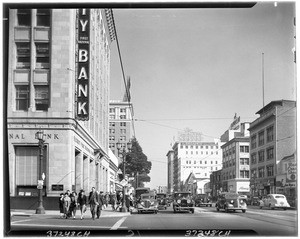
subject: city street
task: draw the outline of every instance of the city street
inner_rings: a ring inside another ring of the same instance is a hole
[[[297,220],[297,214],[296,210],[282,210],[260,209],[254,206],[249,206],[247,213],[237,212],[226,213],[222,211],[217,212],[215,206],[211,207],[197,207],[194,214],[184,212],[174,214],[171,206],[166,210],[162,210],[157,214],[139,214],[135,213],[131,214],[127,213],[111,212],[109,208],[105,210],[100,219],[92,220],[89,211],[87,211],[85,220],[80,220],[79,215],[75,220],[71,219],[61,219],[56,215],[43,215],[27,217],[17,215],[12,217],[12,231],[16,231],[21,230],[23,235],[27,231],[37,230],[49,236],[61,233],[79,233],[82,235],[115,235],[158,236],[162,235],[183,236],[198,236],[204,233],[214,233],[222,235],[228,234],[239,236],[293,236],[297,235],[297,230],[296,226]]]

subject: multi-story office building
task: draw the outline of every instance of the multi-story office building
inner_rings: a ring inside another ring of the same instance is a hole
[[[174,156],[173,178],[174,184],[174,191],[182,190],[185,182],[191,173],[198,179],[197,186],[198,193],[203,193],[205,183],[209,182],[211,172],[218,170],[222,168],[222,162],[221,145],[219,141],[213,142],[202,142],[200,137],[190,137],[192,134],[188,131],[184,137],[180,136],[180,141],[175,142],[173,146]]]
[[[111,100],[109,104],[109,147],[115,155],[119,158],[121,158],[119,154],[118,156],[117,142],[121,143],[122,149],[128,150],[127,149],[127,143],[131,140],[133,132],[132,127],[132,118],[133,112],[132,103],[127,101],[121,101]]]
[[[252,122],[249,129],[250,133],[250,164],[251,188],[254,195],[264,195],[270,193],[282,192],[281,188],[282,186],[282,174],[288,175],[282,170],[280,170],[283,161],[288,157],[296,153],[296,102],[288,100],[280,100],[276,101],[273,101],[261,109],[256,114],[260,114],[259,118]],[[296,187],[296,182],[294,179],[294,184],[288,187]],[[296,158],[294,162],[298,162]]]
[[[116,173],[117,167],[110,159],[108,155],[109,113],[109,90],[110,46],[115,37],[115,28],[111,10],[97,9],[46,9],[11,9],[9,13],[9,31],[8,42],[9,46],[8,73],[8,88],[7,123],[8,133],[9,187],[12,207],[36,207],[37,197],[37,182],[43,172],[45,176],[43,189],[45,208],[50,207],[50,202],[52,198],[57,208],[57,196],[63,192],[84,189],[88,192],[93,185],[98,190],[106,192],[113,188],[114,182],[109,174],[109,169]],[[38,141],[35,135],[38,130],[43,130],[44,140],[43,160],[39,161],[39,152]],[[42,172],[38,171],[41,162]]]
[[[173,150],[169,150],[169,151],[166,156],[167,156],[168,160],[168,166],[167,171],[168,169],[167,176],[167,189],[168,193],[173,193],[174,189],[174,178],[173,174],[174,164],[174,152]]]

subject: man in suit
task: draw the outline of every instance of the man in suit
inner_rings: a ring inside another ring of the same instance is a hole
[[[104,204],[103,193],[102,190],[99,194],[97,191],[97,198],[99,205],[97,207],[97,212],[96,210],[97,214],[96,212],[97,216],[97,219],[99,219],[101,214],[102,207]]]
[[[96,193],[95,187],[92,187],[92,191],[90,192],[89,197],[90,210],[92,215],[92,219],[94,220],[95,218],[95,214],[97,210],[97,206],[99,205],[97,191]]]

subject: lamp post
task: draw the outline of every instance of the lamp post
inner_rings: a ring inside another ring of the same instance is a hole
[[[43,206],[43,197],[42,193],[43,187],[43,180],[45,179],[45,175],[42,171],[43,153],[45,139],[44,141],[44,132],[41,130],[39,130],[35,135],[36,137],[39,141],[39,158],[40,160],[39,165],[39,169],[38,173],[40,180],[38,180],[38,198],[39,198],[38,202],[38,206],[36,210],[36,214],[45,214],[45,210]]]
[[[125,171],[126,155],[126,150],[121,148],[123,147],[122,146],[120,142],[117,143],[117,148],[118,152],[122,154],[123,162],[123,179],[125,179]],[[123,187],[123,191],[122,206],[121,211],[123,212],[127,212],[125,200],[125,184]],[[129,152],[130,152],[132,145],[133,144],[129,141],[127,144],[128,153]]]

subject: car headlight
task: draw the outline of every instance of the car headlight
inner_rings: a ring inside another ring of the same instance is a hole
[[[141,202],[141,205],[144,206],[145,205],[144,202]]]
[[[190,201],[188,198],[187,203],[191,203],[191,199]]]
[[[177,199],[177,203],[181,203],[181,202],[180,198],[178,201]]]
[[[232,204],[235,202],[232,200],[229,202]]]
[[[240,200],[240,203],[243,204],[245,202],[242,200]]]
[[[151,206],[152,206],[156,203],[153,202],[151,202]]]

